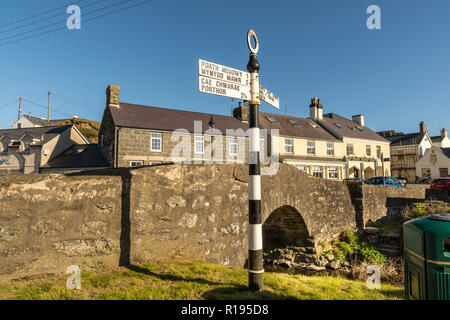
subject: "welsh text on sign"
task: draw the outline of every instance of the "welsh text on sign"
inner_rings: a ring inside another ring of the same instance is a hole
[[[248,100],[250,96],[250,89],[249,87],[226,81],[206,77],[199,75],[199,91],[205,93],[229,97],[244,100]]]
[[[199,75],[211,78],[230,82],[245,86],[249,86],[250,82],[250,74],[247,72],[235,69],[214,63],[199,59]]]
[[[280,104],[279,99],[278,97],[268,90],[261,86],[260,85],[260,89],[259,93],[260,99],[264,101],[274,107],[278,109],[279,109]]]

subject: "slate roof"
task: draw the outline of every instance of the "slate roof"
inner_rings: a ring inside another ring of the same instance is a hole
[[[249,127],[247,123],[244,123],[233,117],[214,114],[194,112],[172,109],[123,103],[121,101],[120,108],[114,107],[109,107],[114,123],[118,127],[140,128],[167,131],[173,131],[177,129],[185,129],[194,134],[194,121],[202,121],[202,133],[209,129],[209,122],[212,116],[215,124],[214,127],[222,132],[222,134],[226,134],[226,129],[243,129],[245,132]]]
[[[390,142],[385,139],[372,130],[365,126],[362,126],[358,123],[333,113],[323,114],[323,120],[318,120],[318,123],[325,127],[328,131],[339,139],[348,138],[365,139],[378,141],[383,142]]]
[[[391,146],[400,146],[417,145],[421,142],[425,134],[423,133],[417,132],[419,133],[402,134],[388,137],[384,137],[388,140],[391,141]]]
[[[450,158],[450,148],[441,148],[442,151],[446,157]]]
[[[443,138],[442,136],[433,136],[435,137],[430,137],[433,143],[434,142],[441,142]]]
[[[55,137],[70,129],[73,126],[69,125],[65,125],[65,126],[43,127],[24,128],[18,129],[0,129],[0,138],[5,135],[11,139],[17,141],[26,133],[30,135],[34,139],[40,140],[40,143],[44,144],[51,140]]]
[[[266,113],[261,112],[260,115],[260,127],[267,129],[279,129],[279,136],[287,136],[298,137],[322,140],[326,140],[334,142],[339,141],[332,135],[311,119],[282,115],[278,114]],[[299,124],[299,126],[295,126],[288,120],[294,121]],[[276,119],[277,123],[272,123],[268,118]]]
[[[87,144],[85,145],[74,145],[70,147],[65,151],[51,160],[45,165],[40,168],[88,168],[109,167],[109,164],[97,144]]]

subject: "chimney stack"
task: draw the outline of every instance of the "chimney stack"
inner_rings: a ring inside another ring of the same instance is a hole
[[[109,85],[106,91],[107,99],[107,107],[115,107],[120,108],[119,101],[120,89],[122,88],[118,85]]]
[[[426,125],[424,121],[421,121],[419,127],[420,125],[420,133],[423,134],[426,132]]]
[[[446,129],[444,127],[441,131],[441,137],[443,138],[448,137],[448,133]]]
[[[233,111],[233,117],[234,117],[244,123],[248,123],[248,114],[249,110],[247,102],[246,104],[245,102],[243,106],[240,101],[239,103],[239,107],[235,108]]]
[[[358,115],[356,115],[352,116],[352,121],[356,122],[362,126],[365,126],[365,120],[364,115],[360,114]]]
[[[323,105],[320,104],[320,99],[316,97],[315,96],[312,100],[311,98],[310,111],[310,119],[314,120],[314,121],[323,119]]]

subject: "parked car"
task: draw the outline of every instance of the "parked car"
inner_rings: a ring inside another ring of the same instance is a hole
[[[450,194],[450,177],[440,177],[442,178],[435,179],[431,182],[430,187],[430,189],[434,189],[447,190]]]
[[[366,180],[366,183],[369,184],[374,185],[378,185],[394,187],[401,187],[405,188],[405,185],[400,182],[397,178],[388,176],[384,177],[380,176],[378,177],[373,177]]]

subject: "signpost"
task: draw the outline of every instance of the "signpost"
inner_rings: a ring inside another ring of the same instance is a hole
[[[249,30],[247,34],[247,42],[250,53],[250,59],[247,66],[247,72],[231,68],[203,60],[199,59],[199,91],[201,92],[245,100],[249,100],[249,183],[248,188],[249,210],[248,259],[249,287],[250,290],[258,291],[262,289],[263,283],[263,257],[262,234],[261,203],[260,151],[259,112],[260,99],[261,99],[279,110],[279,98],[268,90],[259,85],[259,74],[260,66],[257,60],[257,54],[259,50],[259,41],[254,30]],[[252,45],[252,39],[254,40],[255,46]]]

